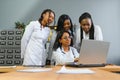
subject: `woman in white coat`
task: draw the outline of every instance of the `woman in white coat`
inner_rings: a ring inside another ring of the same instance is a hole
[[[47,57],[47,53],[45,51],[45,44],[48,38],[50,31],[49,27],[47,27],[48,25],[54,21],[55,14],[51,9],[47,9],[43,11],[40,18],[38,19],[40,20],[35,21],[31,21],[30,24],[27,25],[25,29],[25,31],[21,40],[21,58],[23,58],[23,65],[45,65],[46,57]]]
[[[61,31],[59,32],[58,32],[55,42],[54,47],[53,45],[53,50],[54,50],[52,55],[52,59],[54,60],[56,65],[63,65],[68,62],[77,62],[78,60],[79,54],[75,48],[71,46],[73,46],[73,41],[71,33],[68,31]]]
[[[79,28],[75,28],[77,29],[76,32],[76,40],[75,47],[76,47],[79,52],[80,50],[80,46],[83,38],[84,39],[88,39],[99,40],[103,40],[102,30],[101,30],[100,26],[96,25],[94,25],[92,19],[91,15],[87,12],[86,12],[82,14],[79,18],[80,27]]]

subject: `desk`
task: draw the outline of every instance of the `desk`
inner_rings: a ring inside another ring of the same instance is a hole
[[[93,68],[89,68],[94,71],[96,72],[93,74],[57,74],[56,71],[60,70],[61,66],[56,66],[51,68],[53,68],[52,71],[44,72],[29,73],[25,72],[17,72],[16,70],[24,69],[26,67],[17,66],[14,70],[7,73],[0,73],[0,80],[82,80],[80,79],[85,80],[120,80],[120,74],[118,74],[110,72],[111,71],[116,70],[116,67],[120,72],[120,66],[113,66],[99,67],[95,68],[95,67]],[[71,68],[69,67],[68,67],[66,68]]]
[[[100,69],[112,72],[120,72],[120,66],[112,65],[107,66],[98,68]]]

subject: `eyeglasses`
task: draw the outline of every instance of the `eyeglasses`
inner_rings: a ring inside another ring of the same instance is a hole
[[[67,40],[68,39],[72,39],[72,36],[67,37],[66,35],[65,37],[61,38]]]

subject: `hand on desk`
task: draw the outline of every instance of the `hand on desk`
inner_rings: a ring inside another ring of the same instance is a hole
[[[75,58],[74,61],[74,62],[78,62],[79,58]]]

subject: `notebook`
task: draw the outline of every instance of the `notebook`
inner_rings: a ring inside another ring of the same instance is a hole
[[[83,39],[82,42],[81,46],[79,59],[78,62],[74,62],[66,63],[66,66],[81,67],[98,67],[105,66],[107,63],[106,64],[107,54],[109,50],[110,43],[106,41],[91,40],[89,40]]]

